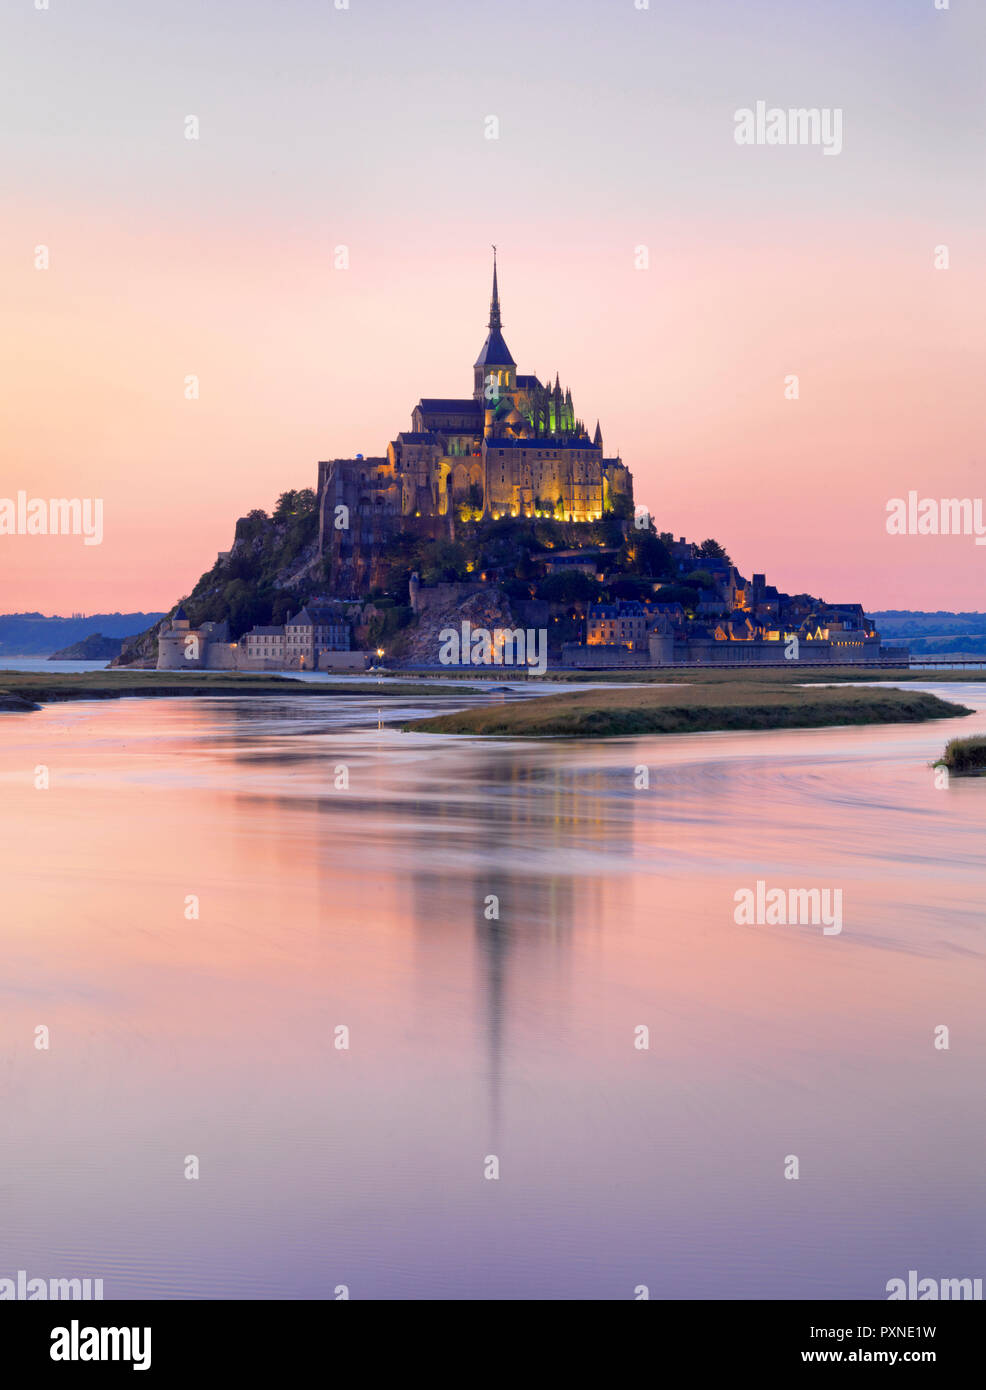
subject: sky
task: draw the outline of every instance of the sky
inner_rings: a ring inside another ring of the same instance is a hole
[[[504,335],[521,372],[560,373],[589,429],[600,419],[608,455],[619,450],[660,531],[721,541],[744,573],[763,572],[779,588],[870,608],[983,609],[986,550],[967,536],[887,535],[887,502],[896,497],[983,497],[984,83],[986,28],[981,6],[936,0],[689,0],[500,0],[348,0],[141,0],[6,0],[0,20],[0,497],[101,498],[104,539],[88,547],[79,536],[0,535],[0,611],[167,610],[231,542],[236,518],[290,488],[314,485],[319,458],[383,454],[421,396],[468,396],[488,314],[491,242],[498,244]],[[757,104],[841,111],[843,146],[737,144],[735,112]]]

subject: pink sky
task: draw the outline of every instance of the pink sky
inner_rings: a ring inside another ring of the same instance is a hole
[[[167,609],[230,543],[236,518],[287,488],[313,485],[318,458],[383,453],[421,395],[467,395],[488,311],[490,241],[500,246],[504,334],[521,371],[560,372],[589,428],[600,418],[608,454],[618,447],[660,529],[721,540],[744,572],[764,571],[779,588],[880,607],[981,609],[986,551],[967,538],[887,537],[886,502],[915,488],[921,496],[981,497],[984,271],[981,196],[969,159],[983,128],[961,19],[931,10],[909,25],[872,15],[854,27],[799,18],[778,38],[767,5],[753,4],[741,22],[723,5],[711,38],[702,17],[567,7],[568,28],[511,2],[527,38],[510,64],[494,58],[472,83],[457,67],[482,18],[435,3],[430,40],[408,8],[384,3],[339,14],[292,2],[275,24],[271,8],[174,5],[149,17],[122,14],[106,0],[80,16],[28,13],[3,22],[20,84],[1,101],[12,161],[0,200],[0,292],[4,305],[1,496],[102,497],[105,535],[99,547],[71,537],[0,537],[0,611]],[[815,148],[739,148],[733,139],[733,109],[759,100],[845,108],[845,149],[834,159]],[[554,33],[552,71],[538,79],[541,31]],[[200,114],[201,140],[183,139],[186,113]],[[332,249],[347,244],[352,268],[334,271]],[[488,113],[500,115],[501,139],[483,139]],[[934,247],[948,244],[951,268],[934,270]],[[184,400],[183,380],[199,375],[201,399]],[[36,245],[50,247],[50,270],[33,269]],[[799,375],[800,400],[784,400],[786,375]],[[634,270],[636,246],[648,246],[650,269]],[[233,10],[255,21],[232,31]]]

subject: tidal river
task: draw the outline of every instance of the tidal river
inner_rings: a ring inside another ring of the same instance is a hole
[[[50,705],[38,713],[0,715],[0,832],[4,895],[0,984],[0,1276],[103,1278],[105,1297],[393,1297],[630,1299],[638,1297],[883,1299],[891,1278],[986,1276],[986,1122],[983,1109],[986,778],[937,787],[929,764],[950,736],[986,730],[986,684],[928,687],[978,710],[970,719],[919,725],[578,742],[496,742],[402,733],[390,721],[483,698],[455,694],[398,707],[365,697],[137,700]],[[736,893],[772,886],[842,889],[843,927],[736,925]]]

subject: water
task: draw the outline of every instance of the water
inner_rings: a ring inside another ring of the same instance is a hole
[[[589,680],[583,682],[553,681],[548,677],[529,680],[525,678],[511,680],[508,671],[501,680],[482,677],[472,680],[442,674],[446,668],[438,667],[425,673],[418,671],[405,677],[405,681],[416,681],[424,686],[445,686],[452,690],[474,689],[487,690],[492,686],[526,694],[557,693],[576,688],[585,689],[598,688],[600,683]],[[0,654],[0,678],[5,670],[49,675],[96,672],[109,669],[109,661],[51,661],[46,657],[4,657]],[[383,690],[396,677],[397,683],[401,681],[402,673],[399,669],[391,675],[381,676],[372,671],[338,672],[307,672],[292,670],[253,673],[263,677],[292,679],[312,684],[332,685],[377,682]],[[203,673],[199,670],[167,671],[168,679],[200,679]],[[233,675],[241,673],[216,671],[205,673],[211,676]]]
[[[46,657],[12,657],[0,655],[0,676],[5,671],[40,673],[47,675],[78,672],[83,673],[103,670],[109,667],[109,661],[52,661]]]
[[[0,716],[0,821],[5,898],[0,1046],[4,1124],[0,1133],[0,1275],[103,1277],[107,1297],[330,1297],[344,1283],[353,1297],[630,1298],[642,1283],[654,1298],[882,1298],[890,1278],[983,1276],[983,874],[986,780],[936,789],[929,765],[948,737],[986,729],[986,685],[932,686],[977,710],[973,718],[915,726],[533,743],[438,738],[382,727],[373,697],[135,700],[54,705],[34,714]],[[760,878],[772,885],[843,887],[845,929],[736,926],[733,894]],[[464,704],[461,694],[384,707],[384,719]],[[940,1024],[951,1029],[949,1051],[932,1046]],[[37,765],[50,768],[50,789],[34,789]],[[649,1051],[633,1047],[637,1026],[650,1028]],[[799,1157],[798,1181],[783,1178],[787,1155]],[[38,1025],[50,1029],[50,1051],[33,1046]],[[483,1178],[488,1155],[499,1158],[499,1181]],[[649,767],[650,789],[633,789],[639,765]],[[187,1155],[201,1164],[197,1182],[183,1177]],[[337,1026],[350,1029],[349,1050],[334,1047]],[[483,915],[490,894],[499,898],[499,921]]]

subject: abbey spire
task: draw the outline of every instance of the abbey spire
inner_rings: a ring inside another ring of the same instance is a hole
[[[489,321],[487,326],[498,331],[501,327],[501,318],[497,279],[496,249],[494,245],[493,276],[493,281]]]
[[[501,328],[501,316],[497,275],[496,250],[494,246],[493,281],[488,327],[489,332],[474,366],[474,398],[490,400],[494,395],[498,398],[501,393],[513,390],[516,383],[516,365],[503,338]]]
[[[610,512],[622,519],[633,513],[633,479],[619,458],[604,458],[600,426],[592,439],[558,371],[542,381],[536,373],[520,373],[503,337],[498,258],[494,247],[486,337],[474,369],[474,389],[470,396],[422,396],[412,409],[410,427],[388,443],[386,457],[335,459],[319,463],[319,546],[333,557],[332,576],[339,593],[361,592],[360,586],[377,582],[369,578],[384,541],[405,531],[433,539],[454,539],[456,525],[523,517],[594,523]],[[358,527],[340,529],[334,524],[339,504],[363,520]]]

